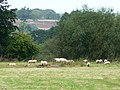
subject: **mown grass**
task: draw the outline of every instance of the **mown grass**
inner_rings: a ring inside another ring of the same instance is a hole
[[[57,67],[59,68],[54,67],[44,68],[36,68],[35,65],[31,66],[30,68],[28,67],[23,67],[28,63],[17,63],[17,66],[15,67],[11,67],[7,66],[8,62],[4,62],[0,63],[0,90],[39,90],[120,90],[120,64],[118,63],[113,63],[109,65],[99,64],[92,63],[90,67],[82,66],[81,68],[77,63],[77,66],[67,67],[68,66],[62,67]]]

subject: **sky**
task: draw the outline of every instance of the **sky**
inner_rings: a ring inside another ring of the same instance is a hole
[[[115,9],[113,10],[116,12],[120,12],[120,0],[8,0],[9,5],[11,5],[10,9],[11,8],[16,8],[20,9],[26,6],[27,7],[29,7],[31,9],[35,8],[44,9],[53,9],[55,12],[60,13],[68,12],[69,13],[74,10],[78,9],[78,10],[82,8],[83,5],[88,5],[89,9],[90,8],[98,9],[102,7],[109,8]]]

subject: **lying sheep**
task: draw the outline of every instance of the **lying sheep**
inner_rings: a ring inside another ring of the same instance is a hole
[[[7,65],[12,66],[16,66],[16,63],[10,63]]]
[[[104,61],[104,64],[110,64],[110,60],[109,62],[106,58]]]
[[[38,61],[36,60],[29,60],[28,63],[36,63]]]
[[[109,63],[111,62],[108,61],[104,62],[104,64],[111,64]]]

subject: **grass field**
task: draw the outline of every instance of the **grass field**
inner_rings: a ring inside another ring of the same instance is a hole
[[[90,67],[83,66],[83,67],[78,66],[70,67],[53,67],[45,68],[27,67],[22,67],[23,65],[27,63],[17,63],[18,66],[14,67],[10,67],[6,66],[8,64],[3,62],[1,63],[0,64],[0,90],[120,90],[120,64],[118,63],[113,63],[109,65],[101,65],[93,63]]]

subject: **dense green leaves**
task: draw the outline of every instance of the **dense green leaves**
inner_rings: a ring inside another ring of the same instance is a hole
[[[53,27],[49,30],[37,30],[31,31],[31,35],[34,40],[38,43],[41,44],[45,42],[47,40],[51,38],[56,35],[57,31],[57,27]]]
[[[18,58],[20,60],[27,59],[31,59],[32,57],[32,56],[36,55],[39,51],[38,45],[32,40],[31,36],[23,32],[17,32],[12,34],[11,35],[11,42],[7,48],[8,50],[8,56],[14,58]]]
[[[70,14],[66,13],[64,14],[59,23],[59,29],[58,33],[56,37],[53,41],[54,45],[58,47],[54,48],[60,52],[55,54],[60,57],[65,57],[71,59],[87,58],[92,59],[97,59],[101,58],[103,59],[107,58],[112,59],[117,57],[120,56],[119,49],[120,51],[120,46],[119,48],[120,42],[119,43],[120,37],[120,26],[119,21],[120,23],[119,14],[117,16],[115,13],[114,14],[112,9],[108,9],[102,8],[96,11],[95,11],[92,9],[90,9],[86,6],[84,6],[83,9],[71,12]]]
[[[0,5],[0,55],[4,55],[6,52],[5,53],[6,48],[9,43],[9,35],[10,33],[15,31],[17,27],[15,26],[14,25],[16,17],[15,10],[16,12],[16,9],[12,9],[8,10],[9,6],[10,5],[8,5],[6,0],[3,0],[2,4],[1,2]]]

